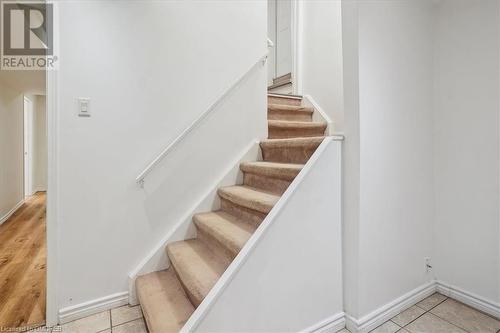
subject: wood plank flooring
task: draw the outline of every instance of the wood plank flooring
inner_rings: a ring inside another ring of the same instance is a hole
[[[27,199],[24,205],[0,227],[0,331],[5,328],[32,327],[42,326],[45,322],[46,290],[46,193],[39,192]]]

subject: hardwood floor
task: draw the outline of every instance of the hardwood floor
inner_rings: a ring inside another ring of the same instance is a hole
[[[46,287],[46,194],[40,192],[27,199],[23,206],[0,227],[0,332],[6,328],[42,326],[45,322]]]

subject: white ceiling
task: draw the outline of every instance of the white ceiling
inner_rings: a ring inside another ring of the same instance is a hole
[[[13,89],[26,94],[45,95],[46,90],[46,86],[45,71],[18,71],[20,70],[12,71],[0,70],[0,83],[1,83]]]

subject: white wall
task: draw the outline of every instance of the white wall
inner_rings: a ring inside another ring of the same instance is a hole
[[[500,302],[499,175],[499,87],[499,5],[497,0],[444,0],[436,8],[435,65],[434,168],[436,192],[436,214],[434,260],[436,278],[440,280],[494,302]]]
[[[23,95],[18,91],[12,89],[3,84],[0,84],[0,220],[14,208],[19,203],[23,200]]]
[[[58,272],[57,285],[60,308],[126,291],[128,274],[202,196],[225,169],[253,139],[266,136],[266,70],[260,65],[251,76],[206,123],[174,151],[175,158],[165,160],[166,166],[146,180],[146,190],[140,190],[135,182],[136,176],[166,147],[262,56],[266,51],[266,3],[251,1],[225,2],[209,1],[132,2],[128,1],[74,1],[60,3],[60,70],[58,74],[59,98],[59,169]],[[77,97],[90,98],[91,118],[79,118],[76,114]]]
[[[47,185],[47,130],[46,96],[41,95],[34,95],[33,104],[33,128],[34,134],[33,158],[33,187],[35,191],[46,191]]]
[[[299,5],[299,25],[300,29],[299,58],[299,93],[310,95],[317,102],[333,121],[335,132],[344,132],[343,94],[342,69],[343,65],[342,58],[342,31],[341,0],[312,0],[304,1],[300,0]]]
[[[359,248],[361,273],[359,277],[360,313],[365,314],[429,281],[432,276],[426,275],[425,258],[431,255],[432,243],[433,207],[432,161],[432,10],[431,1],[402,1],[362,1],[359,6],[360,141],[360,221]]]
[[[346,26],[344,37],[353,38],[347,42],[344,56],[357,56],[357,62],[348,58],[345,76],[349,84],[345,86],[346,104],[346,127],[355,137],[347,136],[346,147],[347,162],[356,163],[359,157],[359,173],[355,170],[346,171],[346,186],[360,186],[347,189],[344,207],[345,220],[344,237],[345,263],[354,260],[355,264],[346,264],[344,277],[355,279],[346,284],[346,311],[355,318],[360,318],[431,280],[432,276],[426,274],[424,258],[431,255],[433,219],[432,128],[432,6],[430,1],[396,1],[360,1],[356,3],[348,2],[349,9],[343,12],[350,21]],[[359,118],[359,145],[356,123]],[[359,84],[353,79],[359,74]]]
[[[270,49],[268,60],[268,66],[267,83],[270,87],[273,83],[273,79],[276,78],[276,46],[277,42],[276,35],[276,0],[268,0],[267,3],[268,4],[267,9],[267,35],[269,39],[274,43],[274,47]]]
[[[360,318],[434,278],[493,303],[500,301],[500,235],[499,192],[500,120],[499,111],[500,35],[499,30],[500,6],[498,0],[474,1],[464,0],[420,1],[343,1],[343,35],[346,134],[344,194],[344,253],[345,307],[348,314]],[[434,268],[433,274],[426,274],[423,259],[429,256]]]
[[[343,225],[342,229],[343,265],[344,311],[349,315],[355,317],[359,316],[358,303],[359,245],[359,207],[360,185],[360,161],[359,86],[359,55],[358,26],[358,4],[354,1],[342,1],[342,38],[343,66],[344,114],[345,126],[344,130],[345,138],[343,149],[343,166],[342,203]]]

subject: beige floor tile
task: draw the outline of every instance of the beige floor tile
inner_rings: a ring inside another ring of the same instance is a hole
[[[146,327],[145,323],[143,319],[138,319],[133,321],[132,321],[112,328],[112,332],[115,333],[148,333]]]
[[[141,308],[140,306],[136,306],[132,307],[127,305],[117,308],[111,310],[111,319],[112,325],[113,327],[133,320],[142,318],[142,313]]]
[[[407,326],[405,328],[412,333],[466,333],[465,331],[449,323],[430,313],[426,313]]]
[[[106,329],[106,330],[99,332],[97,333],[112,333],[111,329]]]
[[[393,317],[391,320],[397,324],[402,327],[407,325],[409,323],[417,318],[426,312],[425,310],[416,306],[412,306],[399,314]]]
[[[400,330],[395,333],[411,333],[409,331],[404,328],[401,328]]]
[[[371,333],[394,333],[399,330],[400,330],[401,327],[394,323],[390,321],[388,321],[371,331]]]
[[[443,302],[443,301],[447,299],[447,297],[439,293],[434,293],[434,294],[428,297],[416,304],[419,307],[427,311],[431,310],[434,307]]]
[[[480,312],[452,299],[448,299],[430,311],[435,315],[445,320],[470,332],[485,333],[494,333],[500,330],[500,321]]]
[[[110,311],[105,311],[100,313],[84,318],[62,325],[62,332],[67,333],[94,333],[102,331],[110,328]]]
[[[345,328],[341,330],[336,333],[352,333],[350,331]]]

